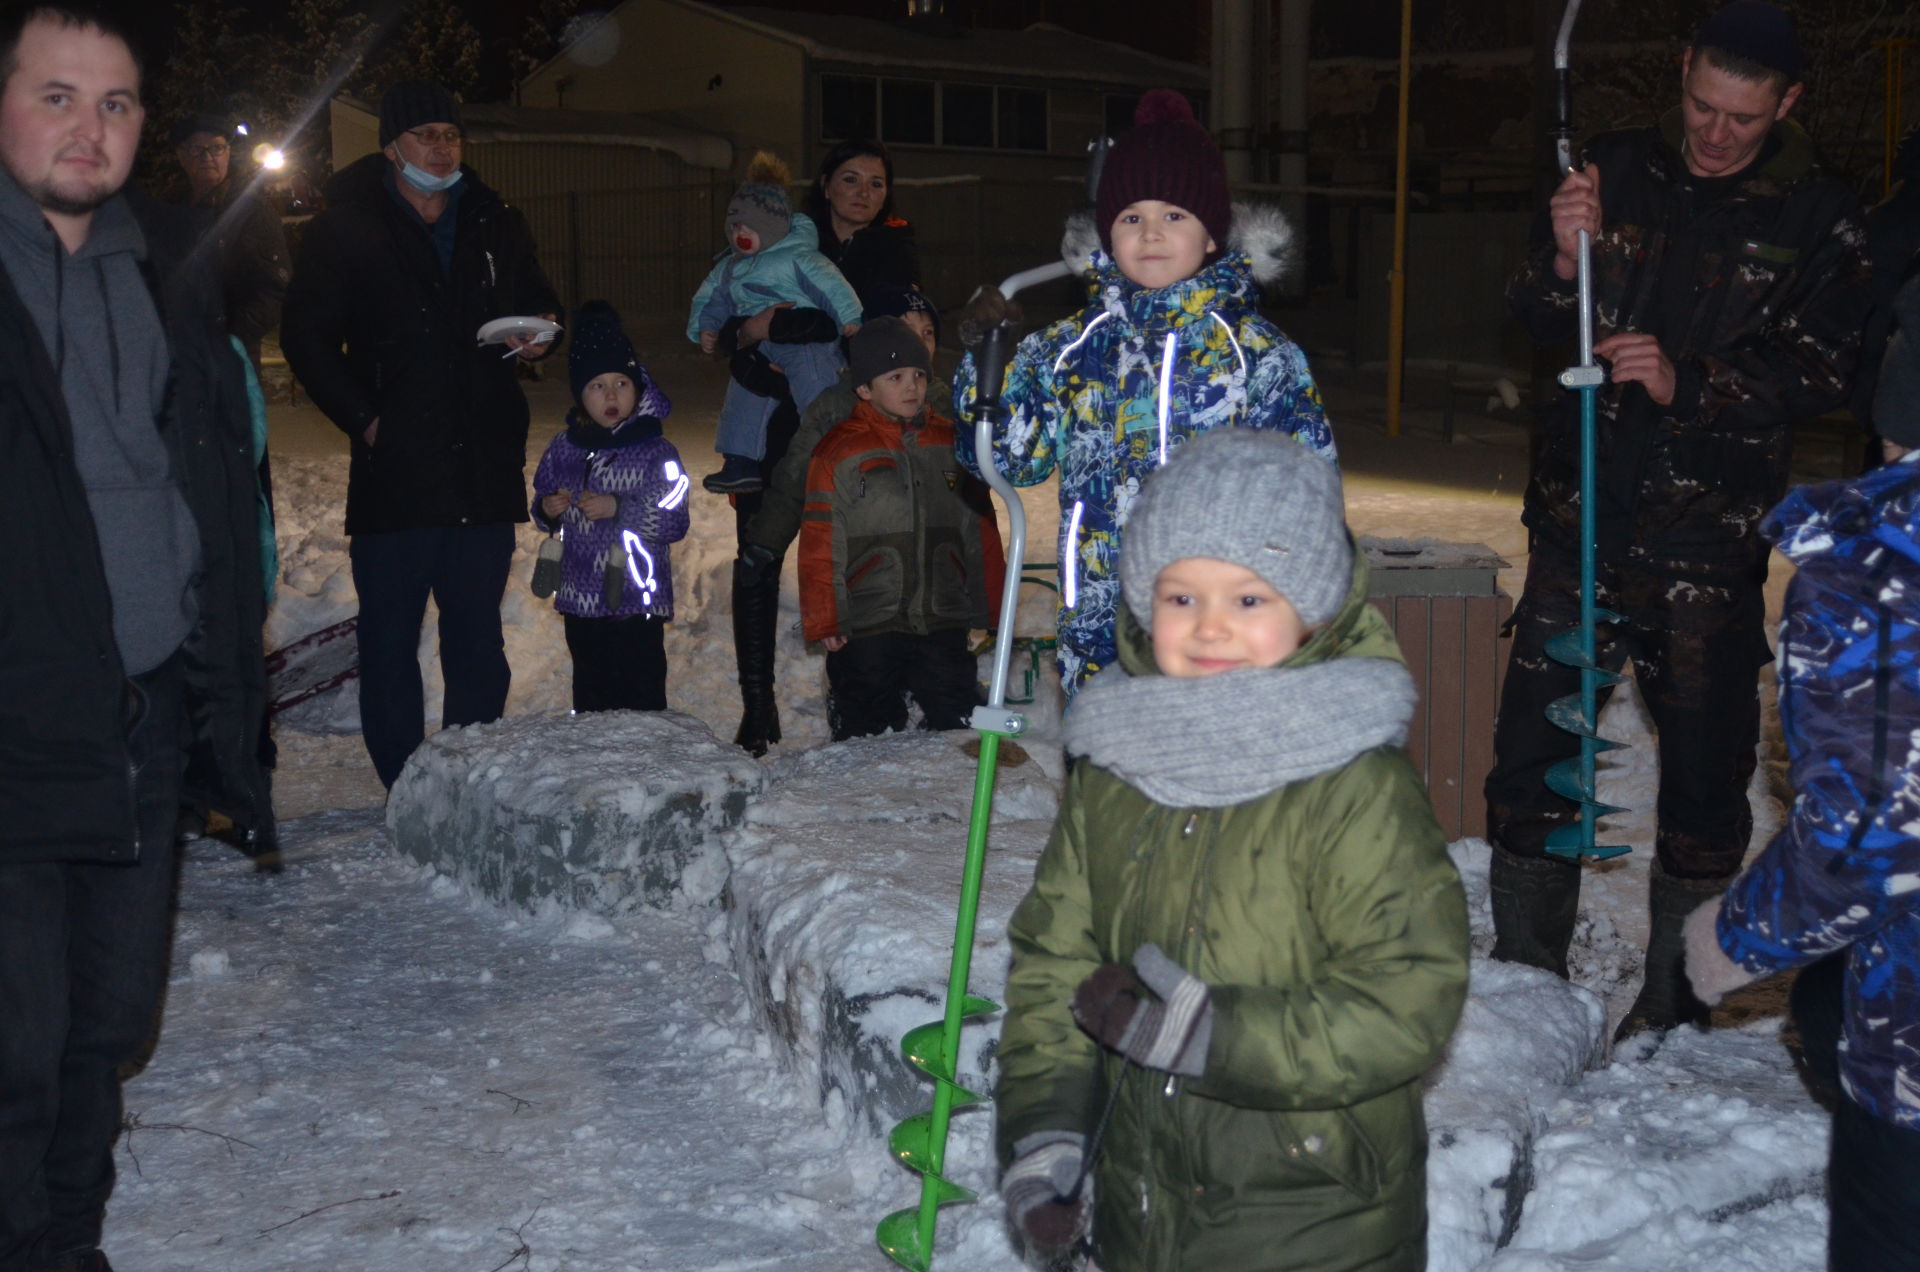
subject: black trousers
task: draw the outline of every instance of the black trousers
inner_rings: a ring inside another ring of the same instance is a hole
[[[1903,1128],[1873,1116],[1843,1094],[1839,1084],[1837,1055],[1845,1009],[1845,952],[1829,956],[1801,970],[1792,994],[1792,1015],[1803,1044],[1807,1066],[1819,1083],[1830,1088],[1836,1102],[1828,1176],[1830,1222],[1828,1272],[1909,1272],[1920,1258],[1920,1131]]]
[[[179,655],[131,682],[139,715],[130,735],[139,837],[137,860],[129,864],[55,863],[0,864],[0,1272],[16,1272],[65,1252],[97,1245],[106,1203],[114,1182],[113,1150],[123,1117],[119,1068],[140,1055],[154,1027],[166,980],[177,816],[187,717]]]
[[[830,692],[829,717],[834,741],[906,728],[909,696],[922,709],[925,729],[948,730],[966,728],[973,709],[981,703],[976,660],[967,650],[967,631],[957,629],[926,634],[888,633],[854,638],[840,651],[827,653],[826,664]]]
[[[417,650],[429,594],[439,608],[438,637],[444,688],[442,726],[490,722],[502,715],[512,677],[504,649],[500,609],[516,540],[512,523],[439,527],[353,536],[350,545],[352,571],[360,602],[358,638],[361,721],[364,741],[381,781],[391,788],[409,756],[424,738],[424,691]]]
[[[665,710],[667,705],[665,689],[667,672],[663,622],[645,616],[594,618],[563,615],[566,639],[573,666],[573,711],[578,712],[617,710]]]
[[[1756,762],[1759,719],[1758,672],[1770,657],[1764,634],[1764,598],[1758,585],[1720,586],[1682,582],[1651,572],[1610,566],[1596,571],[1599,606],[1623,615],[1623,622],[1599,625],[1597,660],[1615,671],[1632,659],[1639,691],[1657,729],[1660,768],[1655,853],[1666,873],[1681,878],[1718,878],[1737,872],[1748,845],[1752,820],[1745,792]],[[1569,553],[1535,542],[1523,595],[1512,620],[1512,646],[1495,729],[1496,763],[1485,784],[1491,838],[1520,857],[1540,857],[1550,831],[1578,819],[1577,806],[1549,790],[1544,780],[1551,765],[1579,754],[1579,739],[1546,719],[1548,703],[1579,691],[1579,672],[1546,656],[1547,638],[1579,626],[1578,563]],[[1602,687],[1597,702],[1603,706],[1610,692]]]

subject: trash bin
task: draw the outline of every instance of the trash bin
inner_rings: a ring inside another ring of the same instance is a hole
[[[1405,748],[1425,780],[1440,825],[1450,840],[1486,835],[1483,783],[1493,764],[1493,731],[1506,662],[1501,633],[1513,603],[1497,586],[1498,571],[1508,564],[1485,545],[1438,541],[1362,538],[1359,542],[1370,567],[1369,600],[1388,618],[1421,695]]]

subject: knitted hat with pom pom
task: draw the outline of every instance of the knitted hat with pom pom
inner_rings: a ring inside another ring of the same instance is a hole
[[[1218,249],[1225,249],[1231,220],[1231,203],[1224,161],[1208,130],[1196,120],[1188,100],[1176,90],[1159,89],[1148,92],[1136,107],[1134,128],[1115,143],[1105,160],[1096,202],[1096,220],[1102,246],[1112,254],[1111,226],[1126,207],[1140,200],[1154,200],[1176,205],[1200,219]]]
[[[605,300],[591,300],[584,303],[573,317],[568,367],[570,385],[576,402],[580,401],[584,388],[593,380],[606,373],[621,373],[633,381],[637,391],[645,387],[635,350],[624,330],[618,312]]]

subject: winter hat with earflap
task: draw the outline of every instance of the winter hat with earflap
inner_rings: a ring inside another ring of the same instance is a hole
[[[1148,91],[1135,109],[1135,127],[1116,142],[1104,160],[1096,203],[1096,221],[1102,247],[1112,254],[1111,229],[1116,218],[1128,206],[1141,200],[1155,200],[1179,206],[1199,219],[1218,248],[1224,250],[1233,216],[1225,164],[1211,134],[1197,121],[1186,98],[1174,89]]]
[[[790,174],[785,164],[769,152],[759,151],[750,160],[744,181],[726,207],[725,224],[730,241],[736,226],[744,226],[754,231],[759,240],[758,250],[764,250],[783,238],[790,229],[792,210],[788,189]]]
[[[855,386],[870,384],[874,379],[903,367],[911,367],[930,372],[930,361],[924,341],[900,317],[882,316],[865,323],[848,341],[849,382]]]
[[[379,143],[382,148],[392,143],[398,134],[431,124],[447,124],[457,130],[462,127],[460,108],[449,90],[437,82],[417,80],[401,82],[388,89],[381,99],[379,122]]]
[[[593,300],[584,303],[573,317],[568,365],[569,381],[575,399],[578,403],[587,384],[602,375],[616,372],[625,375],[634,382],[637,391],[643,387],[637,355],[623,328],[617,311],[605,300]]]
[[[1351,584],[1352,558],[1339,477],[1332,466],[1284,433],[1232,427],[1209,431],[1183,444],[1165,466],[1148,478],[1128,517],[1118,568],[1126,604],[1143,627],[1150,630],[1155,583],[1163,568],[1185,558],[1214,558],[1244,567],[1265,580],[1290,602],[1306,627],[1315,627],[1337,615]]]

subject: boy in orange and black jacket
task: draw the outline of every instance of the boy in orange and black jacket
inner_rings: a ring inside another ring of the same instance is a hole
[[[922,339],[898,318],[869,321],[850,341],[850,377],[860,400],[852,416],[828,432],[814,451],[808,473],[799,560],[804,636],[825,646],[830,693],[829,716],[835,741],[906,727],[908,695],[920,706],[926,729],[961,729],[980,700],[976,661],[968,651],[967,632],[995,623],[1005,569],[999,536],[984,486],[964,472],[953,455],[953,422],[925,411],[929,359]]]

